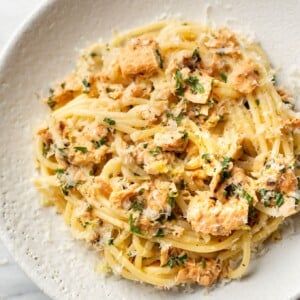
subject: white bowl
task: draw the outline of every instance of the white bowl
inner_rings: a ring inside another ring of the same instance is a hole
[[[0,61],[0,110],[1,114],[0,173],[1,198],[0,207],[0,235],[15,258],[28,274],[47,294],[56,299],[156,299],[200,299],[203,289],[197,288],[191,293],[168,291],[161,291],[147,285],[142,285],[113,277],[103,278],[94,271],[97,255],[80,242],[73,240],[61,217],[56,215],[54,209],[40,207],[39,196],[32,185],[32,179],[35,175],[33,155],[32,137],[33,129],[40,123],[47,111],[36,95],[46,95],[49,84],[71,71],[79,50],[102,37],[105,41],[111,37],[113,29],[124,30],[155,21],[163,17],[180,17],[205,22],[210,20],[218,24],[228,24],[236,30],[255,33],[275,65],[284,67],[280,79],[285,84],[292,67],[300,66],[300,37],[299,33],[300,21],[298,14],[300,10],[300,2],[296,0],[288,1],[233,1],[167,0],[163,1],[115,0],[58,0],[45,3],[18,32],[4,52]],[[295,234],[270,247],[270,251],[262,257],[252,262],[248,275],[240,281],[217,287],[207,297],[211,299],[285,299],[296,298],[300,290],[300,236]]]

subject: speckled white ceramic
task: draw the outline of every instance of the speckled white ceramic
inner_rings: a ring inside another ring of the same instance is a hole
[[[300,235],[296,234],[273,246],[267,254],[253,262],[247,276],[243,279],[215,289],[205,297],[200,287],[189,293],[164,291],[113,277],[103,278],[94,272],[97,255],[80,242],[73,240],[67,227],[63,225],[62,218],[56,215],[54,209],[42,208],[39,204],[39,196],[32,186],[32,180],[35,175],[33,155],[32,136],[33,129],[43,118],[48,110],[40,103],[38,95],[46,94],[50,83],[61,77],[72,69],[79,49],[100,38],[108,40],[113,29],[125,30],[166,17],[173,17],[198,20],[204,22],[211,21],[217,24],[228,24],[235,29],[248,33],[255,33],[275,65],[283,67],[285,71],[281,73],[281,82],[286,83],[289,74],[295,71],[300,64],[300,37],[299,33],[300,21],[300,2],[296,0],[282,1],[267,0],[263,1],[236,1],[166,0],[162,1],[116,0],[58,0],[46,2],[20,30],[3,53],[0,62],[0,132],[1,136],[0,151],[0,187],[1,191],[0,212],[0,231],[3,239],[15,258],[34,281],[48,294],[55,299],[173,299],[200,299],[287,299],[295,298],[300,290]],[[297,86],[297,81],[293,78],[293,84]]]

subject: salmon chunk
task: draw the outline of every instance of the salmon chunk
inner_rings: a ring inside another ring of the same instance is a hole
[[[120,64],[122,75],[125,77],[131,77],[139,75],[149,76],[155,74],[159,69],[159,63],[157,55],[158,47],[157,43],[153,40],[141,39],[133,39],[122,49],[120,56]]]

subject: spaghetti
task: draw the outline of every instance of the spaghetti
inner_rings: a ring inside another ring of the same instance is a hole
[[[207,287],[222,278],[241,278],[249,264],[252,250],[260,245],[276,231],[285,218],[297,212],[299,203],[297,159],[299,152],[299,116],[294,110],[294,100],[274,83],[274,74],[264,53],[258,45],[236,35],[227,28],[215,29],[192,22],[166,21],[135,30],[122,36],[117,35],[110,44],[94,44],[84,51],[74,72],[50,89],[50,96],[45,100],[52,110],[35,135],[35,148],[40,174],[35,183],[42,194],[43,204],[56,206],[76,238],[84,240],[94,246],[104,259],[103,269],[119,274],[128,279],[167,288],[175,285],[194,282]]]

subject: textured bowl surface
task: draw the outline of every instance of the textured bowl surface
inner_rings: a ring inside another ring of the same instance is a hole
[[[103,278],[94,271],[97,255],[80,242],[73,240],[67,227],[63,223],[62,218],[55,213],[54,209],[40,207],[39,196],[33,187],[32,180],[36,174],[34,166],[32,132],[47,113],[47,109],[41,104],[39,95],[46,95],[50,84],[72,70],[80,49],[99,39],[109,40],[114,29],[122,31],[165,18],[181,18],[187,20],[209,21],[218,25],[226,24],[234,29],[251,35],[255,32],[257,38],[267,52],[274,66],[283,68],[280,77],[282,84],[289,84],[297,93],[297,80],[289,75],[297,75],[297,66],[300,66],[300,37],[299,33],[300,19],[298,15],[300,10],[300,2],[296,0],[282,1],[269,0],[261,1],[242,1],[226,0],[222,1],[186,0],[143,1],[135,0],[58,0],[46,2],[17,33],[2,55],[0,62],[0,110],[1,114],[0,127],[1,136],[0,151],[0,228],[1,236],[16,259],[33,280],[48,294],[55,299],[165,299],[198,299],[202,297],[206,299],[296,299],[300,289],[300,235],[296,233],[273,245],[266,255],[252,262],[251,267],[244,279],[223,286],[219,286],[204,296],[202,289],[197,288],[190,292],[163,291],[114,277]]]

